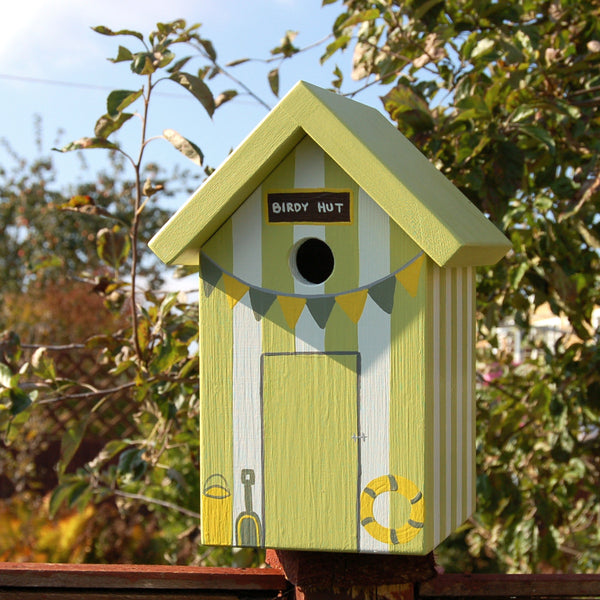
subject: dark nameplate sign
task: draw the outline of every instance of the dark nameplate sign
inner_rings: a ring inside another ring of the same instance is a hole
[[[290,190],[292,191],[272,192],[267,193],[267,222],[272,223],[351,223],[351,194],[349,190],[340,191],[318,190],[302,191]]]

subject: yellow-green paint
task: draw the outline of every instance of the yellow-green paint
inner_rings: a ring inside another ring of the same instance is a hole
[[[326,241],[337,258],[332,276],[325,282],[325,293],[333,293],[358,287],[359,281],[358,256],[358,185],[326,154],[324,169],[326,188],[350,189],[354,200],[351,205],[352,213],[352,221],[350,225],[342,228],[326,226]],[[325,333],[325,349],[329,351],[358,349],[358,339],[357,326],[353,324],[341,308],[336,304],[333,309]]]
[[[441,268],[399,220],[401,212],[389,216],[389,273],[418,258],[420,272],[417,287],[409,293],[399,277],[395,287],[394,308],[385,328],[390,340],[389,378],[389,414],[378,415],[390,444],[384,462],[370,465],[373,484],[389,503],[388,514],[362,527],[360,513],[379,504],[365,489],[370,483],[360,476],[363,450],[379,436],[361,437],[361,390],[359,330],[362,308],[357,304],[354,323],[337,301],[325,326],[323,351],[299,354],[295,329],[288,323],[277,299],[263,317],[252,314],[247,292],[233,310],[222,285],[225,275],[243,280],[235,263],[242,247],[233,234],[233,219],[238,229],[244,221],[229,202],[217,209],[229,215],[203,244],[200,250],[224,272],[220,282],[208,297],[200,287],[201,483],[224,480],[222,498],[202,493],[202,544],[234,544],[234,529],[243,508],[243,491],[240,487],[240,468],[256,470],[252,492],[261,546],[309,550],[362,551],[360,535],[386,541],[376,551],[410,554],[426,554],[473,511],[474,449],[461,447],[465,435],[474,442],[472,411],[474,376],[473,351],[474,327],[466,324],[474,315],[474,269],[470,267]],[[257,278],[247,284],[272,294],[294,294],[295,282],[288,260],[295,242],[294,224],[269,224],[264,215],[264,197],[270,190],[293,189],[300,155],[306,160],[308,143],[319,153],[317,143],[304,137],[302,153],[280,139],[279,150],[272,154],[269,172],[262,162],[261,179],[236,206],[260,211],[259,229],[247,237],[257,240]],[[356,178],[327,152],[324,159],[324,181],[315,181],[313,187],[353,190],[352,223],[343,227],[324,225],[319,231],[336,256],[334,272],[324,285],[324,293],[336,295],[357,289],[356,302],[370,301],[370,310],[381,310],[366,293],[370,284],[359,271],[361,251],[377,251],[379,231],[361,232],[360,202],[380,202],[365,195]],[[259,429],[245,429],[243,410],[233,396],[260,393]],[[260,465],[245,464],[244,446],[232,434],[237,429],[261,456]],[[405,491],[417,488],[421,496],[413,501],[384,482],[401,482]],[[252,352],[262,368],[244,372],[245,354]],[[178,256],[196,247],[204,232],[185,250],[171,248]],[[241,322],[253,339],[235,335]],[[423,527],[410,525],[416,515],[423,519]],[[363,508],[359,499],[366,492],[368,497]],[[295,129],[294,140],[303,139]]]
[[[265,531],[269,546],[280,548],[315,548],[341,551],[356,550],[357,508],[358,444],[356,439],[359,369],[357,353],[339,355],[303,354],[264,355],[262,381],[264,424],[265,512],[268,516]]]
[[[233,317],[225,293],[216,288],[207,298],[201,282],[199,305],[199,345],[206,350],[200,353],[200,393],[202,400],[200,404],[200,445],[202,449],[202,459],[200,463],[200,477],[202,493],[202,519],[201,524],[204,544],[232,544],[232,526],[231,497],[233,477],[232,466],[232,398],[231,394],[232,378],[232,352],[226,344],[219,344],[217,340],[232,340]],[[232,268],[232,250],[231,221],[224,224],[207,245],[207,249],[227,267]],[[218,482],[224,489],[229,489],[230,494],[205,493],[206,489]]]
[[[291,249],[293,245],[293,224],[284,224],[276,226],[267,223],[266,214],[263,213],[261,237],[262,243],[262,283],[263,287],[291,293],[294,289],[293,279],[289,266],[289,254],[279,249]],[[279,303],[275,302],[271,308],[269,314],[263,325],[263,347],[275,352],[290,352],[294,350],[293,334],[290,330]],[[262,206],[266,204],[266,194],[273,189],[292,188],[294,179],[294,154],[292,150],[281,162],[265,179],[261,186]]]
[[[397,285],[394,310],[391,316],[391,366],[390,389],[390,473],[410,480],[422,491],[425,479],[424,466],[425,381],[424,358],[427,277],[421,275],[417,295],[413,299],[401,285]],[[392,265],[405,263],[418,252],[419,248],[392,222],[390,226],[390,261]],[[401,494],[390,494],[390,527],[397,528],[407,521],[410,504]],[[423,532],[408,541],[403,551],[418,553],[423,547]],[[430,499],[426,497],[424,501],[425,508]]]

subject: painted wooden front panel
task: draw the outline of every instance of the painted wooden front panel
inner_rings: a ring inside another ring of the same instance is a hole
[[[263,354],[261,375],[264,422],[264,450],[265,490],[282,490],[265,496],[265,514],[269,515],[267,534],[269,545],[277,548],[310,547],[344,550],[356,550],[356,534],[357,480],[359,469],[359,445],[357,441],[360,363],[358,353],[302,353]],[[301,521],[289,519],[292,514],[310,517]]]
[[[200,306],[202,542],[206,544],[257,545],[269,547],[415,554],[428,552],[468,515],[470,470],[454,468],[452,460],[470,460],[460,442],[472,434],[472,350],[461,359],[454,356],[473,336],[472,305],[454,297],[459,290],[465,298],[473,291],[472,270],[439,270],[363,190],[307,137],[273,171],[202,249]],[[267,223],[265,205],[269,190],[349,190],[352,196],[350,224]],[[294,276],[289,253],[306,237],[325,241],[335,256],[334,272],[323,284],[309,284]],[[434,384],[432,372],[437,369],[442,380]],[[302,367],[303,356],[316,362]]]

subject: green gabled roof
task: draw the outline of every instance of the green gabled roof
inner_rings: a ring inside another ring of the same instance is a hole
[[[200,248],[232,214],[305,135],[310,136],[439,266],[455,267],[493,264],[505,255],[511,246],[507,238],[379,112],[367,106],[304,82],[299,82],[279,103],[246,139],[204,183],[152,239],[149,245],[158,257],[167,264],[198,264]]]

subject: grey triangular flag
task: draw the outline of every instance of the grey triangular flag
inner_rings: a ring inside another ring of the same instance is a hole
[[[335,303],[335,297],[322,297],[310,298],[307,298],[307,306],[311,314],[321,329],[324,329],[326,325],[331,312]]]
[[[396,277],[392,275],[379,283],[369,288],[368,292],[372,299],[376,302],[379,307],[387,313],[391,314],[393,309],[395,288],[396,286]]]
[[[252,308],[257,315],[264,317],[271,306],[276,299],[276,294],[266,292],[258,288],[250,287],[249,292],[250,300]]]
[[[221,278],[222,272],[216,264],[202,253],[201,252],[200,261],[200,275],[204,283],[204,290],[206,297],[210,296],[214,288]]]

